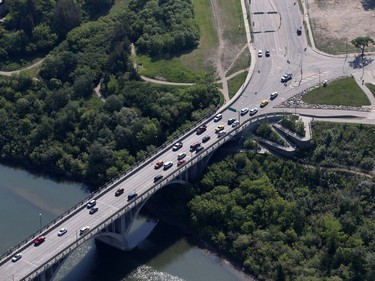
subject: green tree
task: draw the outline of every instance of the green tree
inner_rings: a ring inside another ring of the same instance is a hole
[[[82,11],[78,3],[74,0],[58,0],[55,7],[54,16],[54,25],[57,32],[61,37],[63,36],[72,29],[80,24],[82,20]]]
[[[351,42],[355,47],[360,49],[362,57],[364,56],[365,48],[368,47],[369,44],[374,44],[375,42],[373,39],[368,36],[361,37],[361,36],[352,40]]]

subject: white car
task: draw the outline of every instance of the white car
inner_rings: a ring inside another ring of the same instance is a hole
[[[17,253],[19,254],[14,255],[12,259],[12,262],[15,262],[22,258],[22,254],[21,253]]]
[[[214,119],[214,122],[217,122],[221,120],[222,118],[222,114],[217,114]]]
[[[173,146],[172,150],[175,151],[177,151],[179,149],[183,146],[182,142],[178,142]]]
[[[250,116],[251,116],[257,113],[258,111],[258,109],[256,108],[252,108],[250,111]]]
[[[258,50],[258,57],[262,57],[263,55],[262,50]]]
[[[218,137],[221,137],[226,134],[226,131],[222,130],[223,131],[218,132],[217,136],[218,134]]]
[[[169,161],[165,163],[164,166],[164,170],[166,170],[170,168],[171,166],[172,168],[173,162],[171,161]]]
[[[66,232],[67,234],[67,229],[65,228],[61,228],[58,232],[58,236],[63,236]]]
[[[80,229],[80,235],[84,235],[83,234],[88,232],[90,229],[90,227],[88,226],[86,226]]]
[[[177,158],[179,159],[177,160],[180,160],[186,157],[186,153],[179,153]]]
[[[232,125],[232,127],[235,127],[239,125],[239,121],[237,119]]]
[[[94,199],[90,200],[87,204],[87,208],[89,209],[96,205],[96,201],[97,200]]]
[[[272,94],[271,92],[270,98],[271,100],[275,99],[278,95],[278,92],[273,92]]]
[[[249,110],[249,108],[242,108],[240,112],[241,115],[245,115]]]

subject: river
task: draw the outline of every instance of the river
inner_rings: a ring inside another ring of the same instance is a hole
[[[139,216],[131,231],[131,243],[138,243],[149,230],[153,229],[150,236],[143,240],[135,250],[128,252],[123,252],[101,245],[95,245],[94,240],[90,240],[82,245],[72,253],[64,263],[54,281],[116,281],[120,280],[125,281],[234,281],[253,280],[234,268],[230,264],[198,247],[189,241],[181,231],[164,223],[158,223],[144,216]],[[0,234],[0,253],[4,253],[9,248],[26,238],[38,229],[40,225],[44,225],[87,196],[89,191],[83,186],[75,183],[59,182],[33,175],[25,171],[0,165]]]

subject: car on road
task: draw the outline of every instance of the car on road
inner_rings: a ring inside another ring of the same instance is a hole
[[[262,50],[258,50],[258,57],[262,57],[263,55]]]
[[[236,120],[232,125],[233,128],[239,125],[240,124],[238,120]]]
[[[180,160],[186,157],[186,153],[179,153],[177,159]]]
[[[116,197],[122,195],[124,192],[124,188],[120,188],[116,190],[115,195]]]
[[[192,152],[196,150],[200,145],[202,143],[198,142],[193,143],[190,147],[190,152]]]
[[[220,137],[221,137],[226,134],[226,131],[223,130],[221,131],[217,134],[219,138]]]
[[[302,27],[298,28],[296,30],[298,36],[300,36],[302,33]]]
[[[34,241],[34,246],[38,246],[44,242],[45,240],[45,236],[41,236],[37,237]]]
[[[250,114],[249,112],[250,116],[256,115],[255,114],[259,111],[258,110],[257,108],[253,108],[250,110]]]
[[[12,259],[12,262],[15,262],[22,258],[22,254],[21,253],[17,253],[19,254],[14,255]]]
[[[197,128],[196,133],[198,135],[202,134],[205,130],[206,132],[207,126],[203,124],[204,125],[201,125]]]
[[[179,166],[185,163],[187,161],[183,159],[182,160],[178,160],[177,165],[178,166]]]
[[[242,116],[246,114],[247,114],[247,113],[249,110],[249,108],[242,108],[240,112],[240,113]]]
[[[270,57],[270,50],[266,50],[265,55],[266,57]]]
[[[225,129],[223,128],[225,127],[222,123],[221,125],[217,125],[219,126],[215,129],[215,133],[217,133]]]
[[[164,164],[164,168],[162,169],[166,170],[173,166],[173,162],[171,161],[169,161]]]
[[[230,118],[229,120],[228,118],[227,124],[230,125],[234,122],[235,122],[236,119],[234,118]]]
[[[281,82],[284,83],[285,83],[292,79],[292,75],[293,74],[289,73],[284,75],[281,77]]]
[[[97,212],[98,211],[98,207],[94,207],[90,209],[89,214],[93,214]]]
[[[222,114],[217,114],[214,119],[214,122],[217,122],[221,120],[222,118]]]
[[[90,200],[87,204],[87,208],[89,209],[95,206],[96,205],[96,201],[97,200],[94,199]]]
[[[78,234],[82,235],[86,233],[90,230],[90,227],[88,226],[86,226],[80,229],[80,233]]]
[[[57,236],[58,234],[58,236],[62,236],[67,233],[67,229],[65,228],[61,228],[58,232]]]
[[[272,94],[271,92],[270,98],[271,100],[275,99],[278,95],[278,92],[273,92]]]
[[[202,140],[203,143],[208,142],[206,141],[210,140],[210,137],[211,136],[207,135],[203,137]]]
[[[173,151],[177,151],[178,150],[183,146],[182,142],[177,142],[172,148]]]
[[[164,162],[162,161],[157,161],[159,162],[155,163],[154,168],[157,169],[161,168],[164,164]]]
[[[139,195],[134,191],[128,195],[127,200],[130,201],[137,197]]]
[[[260,107],[265,107],[269,102],[267,99],[262,101],[261,100]]]
[[[154,177],[154,182],[156,182],[162,179],[163,177],[163,175],[159,175],[161,174],[158,175]]]
[[[196,150],[195,152],[197,153],[201,152],[204,148],[205,147],[199,146]]]

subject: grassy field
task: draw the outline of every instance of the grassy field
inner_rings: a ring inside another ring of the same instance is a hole
[[[226,75],[227,77],[236,72],[240,70],[249,68],[249,67],[251,63],[251,56],[248,50],[249,49],[247,49],[243,51],[229,70]]]
[[[370,101],[368,99],[366,95],[358,85],[354,79],[349,77],[335,81],[330,83],[325,87],[321,87],[313,90],[302,97],[303,101],[307,103],[314,104],[339,105],[348,106],[359,106],[370,105]]]
[[[244,82],[248,73],[248,71],[246,71],[236,76],[228,81],[228,85],[229,97],[232,98],[240,88],[241,86]]]
[[[375,97],[375,85],[370,83],[367,83],[365,84],[367,88],[371,91],[374,97]]]

